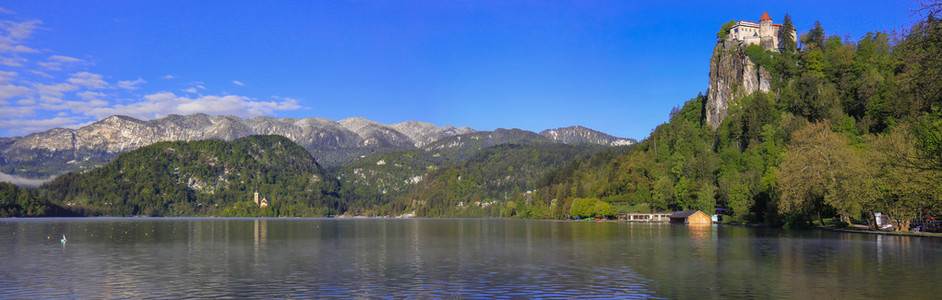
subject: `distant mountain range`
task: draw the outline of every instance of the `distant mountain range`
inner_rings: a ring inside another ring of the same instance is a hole
[[[335,121],[323,118],[307,118],[303,119],[260,117],[245,119],[233,116],[212,116],[204,114],[172,115],[159,119],[145,121],[125,116],[112,116],[78,129],[57,128],[21,137],[0,138],[0,172],[24,177],[39,178],[71,171],[93,168],[109,162],[122,153],[162,141],[188,141],[214,139],[229,141],[252,135],[278,135],[286,137],[308,150],[319,163],[329,167],[342,165],[372,154],[408,149],[429,150],[453,149],[455,153],[464,152],[464,158],[485,147],[509,143],[534,143],[595,144],[610,146],[635,144],[633,139],[618,138],[580,126],[546,130],[538,134],[522,130],[477,131],[468,127],[438,126],[429,123],[409,121],[387,125],[358,117]]]

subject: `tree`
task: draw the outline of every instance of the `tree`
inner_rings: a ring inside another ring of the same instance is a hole
[[[574,200],[570,209],[570,215],[575,218],[583,218],[592,217],[607,218],[617,215],[617,210],[610,204],[602,201],[596,198],[578,198]]]
[[[823,224],[822,212],[828,207],[838,210],[844,222],[849,222],[851,216],[859,216],[865,206],[872,202],[875,197],[872,180],[872,171],[868,168],[863,156],[859,151],[848,146],[847,138],[843,135],[832,131],[828,122],[824,121],[811,124],[794,133],[780,171],[781,195],[780,210],[784,213],[803,213],[816,215],[819,221]]]
[[[933,3],[925,3],[923,10],[929,12],[928,16],[923,20],[914,24],[909,32],[894,50],[902,57],[902,80],[904,93],[913,99],[913,105],[918,109],[926,113],[934,109],[942,109],[942,20],[937,15],[942,4],[937,1]]]
[[[716,36],[717,37],[717,41],[720,42],[724,40],[728,35],[730,31],[732,26],[736,24],[735,20],[732,19],[728,22],[723,24],[718,32]]]
[[[905,161],[910,162],[910,167],[936,170],[937,171],[942,171],[942,111],[937,111],[931,114],[927,114],[918,119],[915,123],[912,130],[917,146],[915,153],[900,154],[900,157],[905,159]]]
[[[780,40],[782,44],[782,50],[789,52],[793,52],[797,50],[797,42],[791,38],[796,34],[796,30],[792,22],[790,15],[787,12],[784,17],[780,33]]]
[[[813,45],[819,49],[824,49],[825,35],[823,28],[821,26],[820,21],[815,21],[813,27],[806,33],[801,36],[801,41],[803,44],[803,49]]]
[[[874,160],[878,169],[877,183],[880,196],[874,205],[873,210],[888,215],[896,231],[908,231],[910,220],[922,217],[920,214],[926,211],[936,211],[942,208],[942,188],[939,184],[942,180],[942,170],[927,168],[915,168],[905,161],[901,161],[899,157],[912,157],[917,155],[918,149],[912,132],[905,124],[897,127],[889,133],[879,136],[874,143]]]

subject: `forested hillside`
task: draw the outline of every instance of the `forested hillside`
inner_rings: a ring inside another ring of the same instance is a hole
[[[616,151],[624,148],[605,148],[597,146],[543,143],[539,144],[507,144],[486,148],[465,161],[430,172],[427,177],[406,193],[390,204],[390,211],[395,213],[414,211],[420,217],[508,217],[550,218],[557,214],[550,210],[530,205],[531,193],[538,185],[538,181],[548,173],[575,160],[583,159],[605,149]]]
[[[903,33],[872,32],[856,40],[827,35],[819,23],[801,36],[802,49],[792,48],[782,52],[767,51],[756,45],[742,49],[755,64],[769,70],[772,76],[771,93],[757,93],[737,99],[730,106],[729,115],[715,131],[704,123],[706,96],[695,97],[671,112],[670,121],[657,127],[647,139],[627,153],[610,159],[577,164],[559,170],[544,182],[533,205],[547,207],[581,198],[594,198],[639,211],[667,211],[697,209],[712,213],[715,207],[726,209],[733,220],[740,222],[803,226],[826,217],[839,216],[845,222],[866,220],[881,211],[895,221],[897,229],[908,230],[908,222],[927,213],[942,214],[942,111],[942,22],[932,14],[939,13],[939,4],[923,10],[928,16]]]
[[[407,193],[420,194],[424,197],[437,192],[430,190],[418,190],[436,188],[440,186],[424,184],[427,179],[434,179],[437,171],[444,168],[453,168],[472,158],[476,168],[487,168],[498,165],[505,169],[512,164],[527,164],[526,160],[513,160],[518,153],[505,155],[494,155],[495,151],[517,151],[515,147],[508,148],[504,145],[519,145],[531,151],[540,151],[545,159],[556,159],[544,152],[560,151],[559,155],[563,156],[570,160],[574,158],[573,151],[588,154],[604,147],[600,143],[577,143],[573,146],[565,146],[533,132],[517,129],[498,129],[493,131],[483,131],[445,138],[425,146],[420,150],[402,150],[377,154],[363,157],[348,164],[330,169],[341,181],[344,198],[349,204],[352,214],[365,215],[387,215],[390,211],[385,206]],[[547,172],[547,167],[535,168],[518,168],[504,171],[506,176],[511,176],[521,184],[534,189],[535,176]],[[476,190],[489,188],[489,186],[477,186],[471,193],[477,196],[488,192]],[[549,166],[558,166],[569,162],[555,160],[544,162]],[[401,206],[397,206],[394,213],[401,213]],[[571,132],[567,129],[558,129],[565,133]],[[484,165],[482,160],[493,160]]]
[[[105,166],[83,174],[75,173],[66,174],[39,188],[40,197],[56,202],[79,215],[128,216],[136,215],[151,216],[323,216],[342,212],[345,208],[339,198],[339,187],[335,178],[329,176],[302,147],[281,136],[251,136],[230,142],[211,140],[184,142],[160,142],[121,155],[114,161]],[[258,208],[252,200],[255,191],[272,202],[270,207]]]

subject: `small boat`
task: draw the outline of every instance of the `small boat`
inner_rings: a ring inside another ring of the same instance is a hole
[[[63,233],[62,239],[60,240],[63,244],[67,242],[67,239],[65,235]]]

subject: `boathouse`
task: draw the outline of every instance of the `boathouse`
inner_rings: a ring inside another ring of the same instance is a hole
[[[711,224],[712,222],[711,217],[701,211],[698,210],[694,211],[682,211],[676,212],[670,215],[670,223],[683,224]]]

